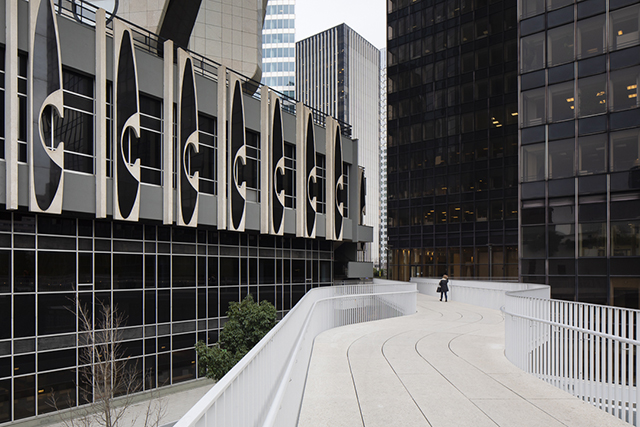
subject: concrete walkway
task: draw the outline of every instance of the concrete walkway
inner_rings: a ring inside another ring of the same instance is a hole
[[[516,368],[504,357],[504,320],[501,312],[456,302],[441,303],[437,298],[418,294],[418,314],[410,316],[349,326],[330,330],[316,338],[304,395],[299,423],[303,427],[332,426],[365,426],[369,427],[410,426],[515,426],[519,427],[534,426],[546,427],[565,426],[630,426],[616,418]]]

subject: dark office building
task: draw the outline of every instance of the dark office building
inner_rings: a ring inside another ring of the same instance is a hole
[[[521,130],[521,276],[523,281],[551,284],[552,297],[636,308],[640,308],[640,115],[638,96],[640,73],[640,4],[636,1],[619,0],[551,1],[523,1],[520,18]]]
[[[454,277],[503,279],[518,279],[518,107],[517,14],[515,0],[452,0],[444,1],[422,0],[388,0],[388,235],[390,251],[390,277],[402,280],[417,276],[432,277],[447,273]]]

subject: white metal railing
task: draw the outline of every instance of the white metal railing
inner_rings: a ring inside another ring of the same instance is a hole
[[[529,295],[534,295],[541,298],[549,298],[550,295],[548,286],[544,286],[532,284],[509,282],[504,282],[460,280],[450,279],[448,284],[449,288],[448,299],[452,301],[456,301],[484,307],[499,310],[505,305],[505,293],[510,291],[527,290]],[[433,296],[440,296],[435,292],[441,279],[419,278],[412,278],[411,282],[416,283],[420,293]]]
[[[633,425],[637,425],[636,405],[640,400],[640,388],[637,383],[640,373],[640,311],[614,307],[539,298],[518,291],[505,293],[505,345],[507,358],[518,367]]]
[[[376,280],[372,284],[360,285],[345,285],[316,288],[307,293],[285,317],[233,368],[199,401],[176,423],[175,427],[253,426],[294,426],[297,422],[314,338],[323,331],[340,326],[412,314],[416,311],[416,285],[411,283]]]

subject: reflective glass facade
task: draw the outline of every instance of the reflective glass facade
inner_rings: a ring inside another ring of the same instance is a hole
[[[518,279],[518,116],[517,5],[515,0],[456,0],[441,2],[430,0],[388,0],[388,53],[387,62],[388,86],[387,169],[389,278],[405,280],[415,277],[433,277],[447,273],[453,277],[507,279]]]
[[[197,378],[197,366],[193,346],[196,340],[215,343],[230,302],[239,300],[249,293],[260,300],[270,301],[281,315],[288,310],[312,287],[332,284],[332,244],[323,240],[309,240],[263,235],[201,230],[164,226],[4,212],[0,216],[0,323],[5,326],[0,331],[0,423],[54,411],[50,401],[53,391],[58,396],[69,394],[70,404],[83,403],[75,385],[80,379],[77,342],[80,331],[74,311],[76,299],[93,311],[101,303],[114,305],[127,316],[122,332],[124,357],[131,361],[144,379],[145,389],[173,384]]]
[[[638,249],[640,218],[640,181],[639,177],[640,115],[638,99],[638,80],[640,76],[640,5],[633,1],[522,1],[520,21],[520,144],[521,220],[521,279],[526,282],[548,283],[551,287],[552,297],[636,308],[640,308],[640,262]]]

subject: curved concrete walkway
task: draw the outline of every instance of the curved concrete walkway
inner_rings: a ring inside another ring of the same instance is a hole
[[[620,420],[516,368],[504,357],[504,319],[500,311],[455,302],[441,303],[437,298],[418,294],[418,314],[405,317],[348,326],[327,331],[316,338],[298,425],[305,427],[332,426],[381,426],[474,426],[539,426],[544,427],[567,426],[630,426]]]

